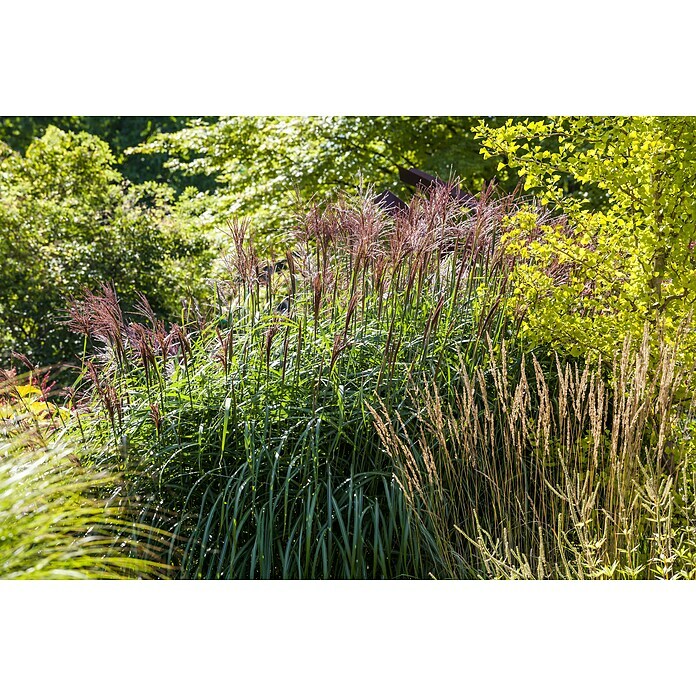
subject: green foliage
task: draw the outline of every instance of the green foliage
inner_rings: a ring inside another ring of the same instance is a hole
[[[21,116],[17,117],[0,117],[0,140],[19,152],[24,154],[33,141],[42,137],[48,128],[53,126],[65,131],[86,132],[95,135],[108,144],[114,156],[116,168],[128,180],[136,184],[154,181],[171,185],[176,191],[181,192],[188,186],[203,188],[211,187],[215,182],[204,177],[184,177],[163,166],[167,156],[159,154],[125,156],[125,150],[150,140],[158,134],[183,128],[193,117],[159,117],[137,116],[122,117],[114,116],[99,117],[89,116],[51,116],[41,117]]]
[[[200,278],[209,256],[207,239],[192,233],[189,221],[177,215],[171,188],[158,184],[129,185],[115,169],[113,156],[105,142],[86,133],[71,134],[50,126],[41,139],[32,142],[24,156],[0,144],[0,286],[0,355],[5,363],[11,350],[28,353],[31,359],[45,364],[71,358],[80,347],[61,322],[68,300],[85,286],[94,288],[102,281],[111,280],[128,305],[136,301],[138,290],[146,292],[157,312],[178,314],[184,295],[200,290]]]
[[[521,175],[538,201],[482,193],[476,211],[460,208],[443,187],[414,198],[408,211],[393,218],[370,202],[374,192],[359,180],[398,191],[397,165],[418,166],[448,178],[452,164],[470,190],[494,174],[481,166],[468,118],[279,118],[215,119],[152,138],[168,125],[144,125],[136,139],[151,138],[127,157],[166,157],[177,176],[217,179],[208,192],[124,180],[122,162],[99,137],[49,127],[21,153],[0,145],[0,351],[25,350],[42,362],[91,349],[80,376],[81,396],[58,407],[35,382],[0,396],[0,573],[13,577],[157,575],[165,568],[140,563],[145,553],[159,554],[163,536],[141,521],[167,527],[167,561],[185,578],[694,577],[696,497],[690,304],[696,291],[692,119],[634,118],[563,118],[487,121],[478,128],[485,152]],[[201,231],[214,230],[232,212],[250,215],[254,226],[230,222],[216,285],[203,303],[182,302],[188,286],[199,292],[213,253]],[[119,149],[132,141],[120,119],[94,119]],[[316,200],[338,185],[361,192],[322,204]],[[59,323],[67,298],[74,295],[69,324]],[[266,252],[281,243],[292,246],[283,258]],[[69,129],[87,128],[88,118],[63,123]]]
[[[654,339],[672,342],[689,321],[696,290],[696,205],[691,194],[696,182],[696,121],[692,118],[625,117],[582,118],[552,118],[541,121],[508,122],[497,128],[483,122],[478,130],[485,154],[501,156],[524,177],[526,187],[561,216],[553,220],[525,212],[511,221],[506,237],[510,252],[526,262],[517,267],[515,283],[526,313],[522,331],[533,345],[545,343],[575,356],[596,351],[610,356],[621,344],[626,334],[637,340],[646,321],[652,328]],[[695,354],[692,336],[682,341],[684,352]]]
[[[27,116],[1,116],[0,121],[0,140],[15,150],[24,153],[33,140],[40,138],[49,126],[53,126],[62,130],[69,131],[82,130],[84,118],[76,116],[33,117]]]
[[[207,211],[212,226],[231,216],[252,216],[261,242],[271,245],[286,237],[292,226],[296,192],[305,200],[338,189],[354,191],[362,183],[403,193],[404,187],[399,180],[398,167],[418,167],[447,179],[457,174],[465,188],[475,192],[496,175],[495,162],[486,163],[480,155],[472,131],[476,119],[465,117],[228,117],[209,123],[199,121],[188,128],[158,136],[134,150],[140,153],[167,153],[171,158],[166,165],[181,173],[217,177],[218,187],[213,194],[198,200],[196,210],[200,213]]]

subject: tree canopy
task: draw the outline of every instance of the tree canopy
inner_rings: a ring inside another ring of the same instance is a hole
[[[158,135],[128,152],[134,153],[167,154],[169,158],[165,166],[181,173],[215,178],[217,185],[198,201],[198,211],[211,210],[210,223],[234,216],[247,216],[253,219],[258,237],[271,245],[284,237],[285,230],[292,224],[294,205],[297,195],[304,200],[338,190],[355,190],[361,187],[390,188],[398,193],[406,190],[399,178],[399,167],[418,167],[446,179],[459,177],[463,186],[474,193],[496,175],[496,161],[484,161],[473,129],[478,120],[470,117],[411,117],[403,116],[357,117],[225,117],[212,122],[198,121],[183,129]],[[503,172],[498,174],[506,185],[514,185],[516,179]]]

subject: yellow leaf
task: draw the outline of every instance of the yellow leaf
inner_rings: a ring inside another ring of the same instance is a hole
[[[28,404],[29,410],[36,415],[42,416],[43,415],[49,415],[51,412],[51,405],[45,402],[35,401]]]
[[[19,396],[23,398],[31,394],[42,394],[41,390],[35,386],[31,385],[24,385],[20,386],[16,386],[16,390]]]

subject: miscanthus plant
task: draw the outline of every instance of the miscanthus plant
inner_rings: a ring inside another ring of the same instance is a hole
[[[119,495],[119,478],[117,473],[84,466],[78,456],[80,447],[60,419],[69,418],[69,411],[35,397],[42,392],[36,385],[19,384],[14,378],[0,382],[0,579],[116,579],[165,577],[168,571],[162,552],[166,534],[140,522],[124,497]]]
[[[169,560],[187,578],[423,578],[439,571],[436,530],[422,523],[422,504],[405,494],[393,458],[378,437],[373,409],[382,405],[406,424],[417,423],[424,406],[410,390],[414,380],[448,384],[460,381],[462,365],[473,367],[491,360],[488,347],[515,333],[505,309],[509,260],[497,250],[501,221],[514,212],[516,202],[484,192],[476,210],[463,209],[445,186],[415,197],[408,210],[392,216],[373,204],[369,196],[306,206],[297,219],[293,246],[283,259],[261,260],[244,223],[230,225],[227,280],[217,285],[218,306],[212,318],[188,306],[179,323],[168,327],[158,320],[143,297],[138,316],[124,317],[113,289],[87,296],[72,309],[72,327],[88,335],[99,348],[85,363],[83,387],[91,401],[91,413],[82,413],[81,425],[96,465],[121,468],[147,514],[159,509],[176,518]]]

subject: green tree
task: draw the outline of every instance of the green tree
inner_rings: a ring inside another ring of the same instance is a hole
[[[161,153],[124,155],[126,150],[151,139],[159,134],[182,129],[193,117],[173,116],[168,117],[138,116],[6,116],[0,118],[0,139],[14,149],[24,154],[31,143],[42,136],[51,125],[65,131],[87,132],[97,136],[109,145],[115,159],[115,166],[125,178],[134,183],[153,181],[167,183],[180,193],[188,186],[195,186],[201,189],[214,187],[214,180],[204,177],[188,177],[163,166],[167,156]]]
[[[69,130],[76,131],[84,129],[83,119],[78,116],[0,116],[0,140],[19,152],[24,153],[33,140],[40,138],[45,132],[48,127],[52,125],[62,130]]]
[[[524,179],[525,188],[533,193],[556,214],[554,218],[523,212],[511,220],[507,238],[509,250],[522,260],[515,273],[516,290],[526,312],[522,330],[532,344],[545,343],[578,356],[588,350],[611,354],[629,334],[638,340],[647,321],[654,337],[672,341],[681,329],[687,329],[696,292],[696,204],[692,193],[696,184],[696,118],[631,117],[557,118],[508,122],[498,128],[482,122],[478,130],[485,156],[502,156]],[[693,352],[694,342],[688,331],[683,344]]]
[[[73,357],[77,341],[61,322],[69,299],[86,286],[93,288],[106,281],[113,281],[117,291],[129,305],[136,301],[138,290],[146,295],[158,313],[178,313],[182,297],[191,289],[197,289],[210,255],[208,240],[192,231],[192,222],[178,213],[172,188],[159,184],[130,185],[115,168],[114,158],[107,144],[89,133],[65,133],[51,125],[41,138],[30,143],[25,156],[0,143],[0,288],[0,355],[6,363],[12,350],[28,353],[35,362],[48,363]]]
[[[336,189],[355,190],[362,183],[380,189],[388,187],[398,193],[407,193],[397,174],[399,166],[420,168],[445,178],[460,176],[463,187],[475,192],[496,174],[496,162],[485,162],[472,132],[477,120],[467,117],[229,117],[210,122],[199,121],[184,129],[159,135],[131,151],[139,153],[167,153],[170,158],[166,166],[183,173],[216,178],[218,188],[192,202],[192,211],[207,215],[211,228],[233,215],[253,217],[259,239],[271,244],[281,238],[292,220],[296,192],[303,198],[323,195]]]

